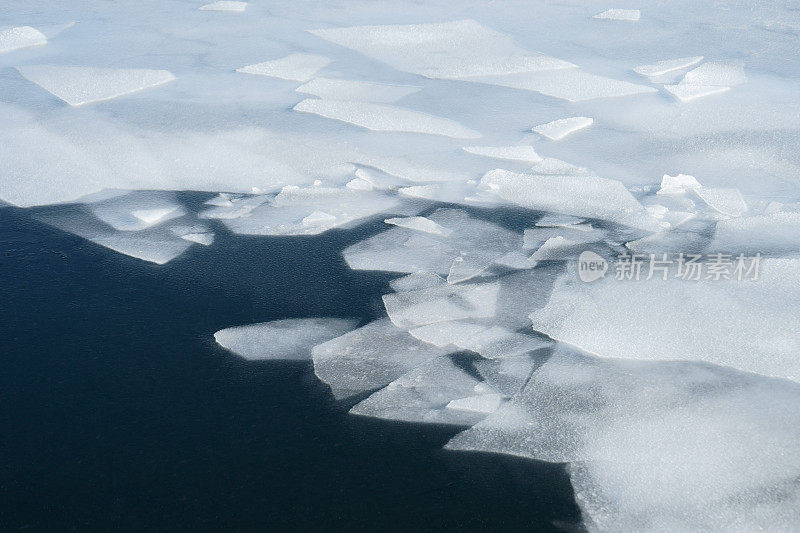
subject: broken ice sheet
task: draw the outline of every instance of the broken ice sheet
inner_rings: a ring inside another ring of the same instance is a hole
[[[520,145],[522,146],[507,146],[503,147],[483,146],[477,146],[463,147],[462,149],[466,152],[473,154],[491,158],[515,161],[519,161],[529,163],[537,163],[542,161],[542,157],[537,154],[532,146]]]
[[[443,286],[383,295],[383,300],[388,316],[396,326],[406,329],[439,322],[473,318],[488,318],[494,316],[499,285],[490,283],[467,283],[456,285],[445,284]]]
[[[8,52],[27,47],[43,45],[47,43],[47,39],[45,35],[38,30],[29,26],[14,27],[0,31],[0,53]]]
[[[613,9],[609,9],[593,16],[594,19],[600,19],[624,21],[628,21],[632,22],[639,21],[641,14],[639,9],[623,9],[615,8]]]
[[[314,347],[312,351],[315,375],[322,381],[329,385],[336,398],[345,398],[382,387],[393,381],[412,369],[435,357],[448,353],[429,344],[418,341],[405,331],[395,326],[387,317],[370,323],[362,327]]]
[[[447,236],[452,233],[452,230],[443,227],[428,218],[417,216],[413,217],[392,218],[384,220],[385,223],[426,233],[438,235]]]
[[[293,81],[309,81],[321,69],[326,66],[331,62],[327,57],[311,54],[294,53],[282,58],[277,59],[246,66],[236,69],[236,72],[250,74],[259,75]]]
[[[421,87],[394,85],[362,81],[317,77],[294,89],[299,93],[310,94],[324,99],[344,101],[352,101],[382,103],[392,103],[406,96],[420,91]]]
[[[124,195],[91,204],[89,208],[93,215],[115,229],[123,231],[137,231],[158,225],[166,221],[185,215],[186,211],[176,199],[174,193],[155,191],[135,191]]]
[[[423,271],[435,273],[445,277],[450,276],[454,261],[460,257],[460,263],[450,282],[465,281],[479,275],[495,260],[521,247],[521,235],[486,221],[473,218],[463,211],[454,209],[439,209],[427,218],[452,232],[446,235],[419,232],[405,228],[395,228],[366,239],[345,249],[343,255],[350,268],[358,270],[379,270],[408,273]]]
[[[217,331],[214,335],[216,342],[223,347],[248,360],[303,360],[311,358],[311,351],[314,346],[345,334],[356,326],[358,320],[331,318],[301,318],[297,319],[287,319],[227,328]]]
[[[508,202],[530,209],[588,218],[600,219],[631,227],[645,230],[656,231],[659,227],[658,223],[620,182],[599,177],[547,176],[532,174],[522,174],[500,169],[496,169],[485,174],[480,183],[481,187],[488,192]]]
[[[356,405],[351,409],[350,413],[365,416],[410,422],[435,423],[461,425],[472,425],[485,417],[487,412],[474,409],[467,405],[462,409],[451,407],[452,402],[474,396],[481,390],[477,379],[456,366],[448,356],[439,356],[425,362],[409,371]],[[489,393],[477,396],[495,396]],[[492,402],[498,407],[499,402]]]
[[[327,118],[344,122],[375,131],[383,131],[417,133],[467,139],[480,138],[481,134],[449,119],[433,116],[408,109],[371,103],[315,99],[305,99],[293,107],[295,111],[314,114]]]
[[[639,66],[633,69],[638,74],[649,77],[657,77],[672,72],[691,67],[702,61],[703,56],[688,57],[658,61],[652,64]]]
[[[747,82],[742,61],[718,61],[716,62],[707,62],[688,72],[678,84],[672,85],[665,85],[664,88],[681,102],[687,102],[699,98],[728,91],[733,86]]]
[[[722,220],[717,223],[712,242],[708,246],[708,251],[737,255],[741,253],[752,255],[761,254],[766,256],[797,255],[800,248],[800,212],[778,212],[772,214]]]
[[[454,437],[445,448],[510,454],[546,461],[571,463],[568,468],[588,529],[602,531],[791,530],[800,518],[800,455],[797,444],[800,433],[800,388],[797,384],[707,364],[675,361],[646,362],[596,358],[563,347],[533,373],[521,392],[480,423]]]
[[[72,106],[77,106],[104,100],[108,100],[173,81],[175,77],[172,73],[166,70],[132,69],[117,69],[80,66],[29,65],[16,68],[24,77]]]
[[[735,255],[729,270],[730,279],[708,279],[707,268],[699,280],[677,278],[672,275],[665,280],[659,270],[647,281],[647,265],[642,266],[641,280],[617,279],[613,273],[591,283],[579,281],[575,264],[571,263],[556,283],[547,305],[531,314],[533,328],[551,337],[604,357],[651,360],[683,360],[704,361],[771,376],[800,380],[800,341],[795,326],[800,322],[800,310],[795,304],[800,298],[800,259],[762,259],[758,265],[757,279],[753,281],[754,272],[737,280]],[[743,263],[745,270],[751,267],[752,259]]]
[[[220,0],[207,4],[197,8],[202,11],[212,11],[235,12],[244,12],[247,6],[247,2],[232,0]]]
[[[589,126],[593,123],[593,119],[588,117],[570,117],[556,120],[548,123],[536,126],[531,130],[551,140],[559,140],[574,132],[585,128]]]

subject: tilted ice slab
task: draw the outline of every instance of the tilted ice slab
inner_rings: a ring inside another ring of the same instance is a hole
[[[331,61],[326,57],[312,54],[294,53],[282,58],[263,62],[239,68],[235,70],[240,73],[259,75],[294,81],[309,81],[321,69],[328,65]]]
[[[531,130],[551,140],[559,140],[574,132],[585,128],[589,126],[593,123],[593,119],[588,117],[570,117],[556,120],[548,123],[536,126]]]
[[[502,75],[471,77],[464,80],[537,92],[545,95],[573,102],[579,102],[603,98],[613,98],[653,93],[658,92],[656,88],[614,79],[586,72],[576,69],[560,69],[558,70],[539,71]]]
[[[460,320],[451,320],[427,324],[410,330],[411,335],[418,339],[441,348],[449,347],[472,351],[487,359],[502,359],[520,356],[548,346],[552,343],[547,339],[513,331],[496,325],[486,325],[489,321],[480,322]]]
[[[311,350],[315,346],[351,331],[358,322],[353,319],[321,318],[300,318],[298,319],[287,319],[222,329],[214,334],[215,341],[223,347],[248,360],[302,360],[311,358]]]
[[[89,207],[93,215],[115,229],[123,231],[137,231],[158,225],[172,219],[186,215],[186,210],[176,200],[173,193],[153,192],[132,192],[123,196],[92,204]]]
[[[402,108],[371,103],[314,99],[306,99],[294,106],[295,111],[319,115],[323,117],[348,123],[375,131],[391,131],[428,134],[467,139],[480,138],[481,134],[449,119],[434,116]]]
[[[397,69],[431,78],[462,79],[467,77],[569,68],[575,68],[574,64],[541,54],[526,51],[515,45],[509,36],[486,27],[473,20],[461,20],[450,22],[403,25],[361,26],[313,30],[313,34],[345,47],[356,50],[367,56],[387,63]]]
[[[507,146],[503,147],[483,146],[462,147],[465,152],[491,158],[523,162],[528,163],[537,163],[542,161],[542,157],[537,154],[532,146]]]
[[[448,229],[425,217],[417,216],[412,217],[392,218],[384,220],[385,223],[426,233],[446,236],[452,233],[452,230]]]
[[[649,77],[655,77],[687,68],[695,65],[703,60],[703,56],[688,57],[658,61],[652,64],[639,66],[633,69],[638,74]]]
[[[745,83],[747,79],[744,73],[743,63],[739,61],[720,61],[718,62],[707,62],[688,72],[680,83],[673,85],[664,85],[665,90],[682,102],[690,101],[698,98],[728,91],[733,86]]]
[[[247,6],[247,2],[231,0],[219,0],[212,3],[204,5],[198,8],[199,10],[231,12],[244,12]]]
[[[407,329],[443,321],[478,318],[489,318],[495,315],[499,283],[466,283],[456,285],[444,284],[443,286],[383,295],[383,300],[388,316],[397,327]]]
[[[108,100],[173,81],[175,77],[172,73],[166,70],[134,69],[118,69],[77,66],[30,65],[17,67],[18,71],[26,78],[72,106],[76,106],[99,101]]]
[[[47,44],[47,39],[45,35],[36,29],[29,26],[19,26],[0,31],[0,53],[4,53],[23,48]]]
[[[531,209],[610,221],[615,223],[640,229],[656,231],[659,227],[657,222],[619,181],[599,177],[549,176],[516,173],[500,169],[496,169],[484,174],[480,183],[482,188],[505,201]]]
[[[421,90],[421,87],[394,85],[361,81],[317,77],[296,88],[296,92],[313,95],[325,99],[344,101],[352,101],[382,103],[391,103]]]
[[[470,426],[484,418],[488,412],[476,409],[477,402],[465,403],[459,408],[458,400],[487,396],[494,398],[493,390],[475,378],[459,368],[447,356],[440,356],[423,363],[387,385],[353,407],[349,413],[385,419],[412,422],[449,424]]]
[[[648,360],[683,360],[704,361],[771,376],[800,380],[800,340],[796,326],[800,321],[800,310],[796,304],[800,296],[800,259],[762,259],[755,279],[755,272],[747,274],[752,261],[746,260],[741,277],[735,272],[736,258],[728,270],[731,279],[706,279],[710,273],[707,265],[700,280],[676,279],[674,270],[665,281],[660,271],[655,271],[652,279],[646,280],[649,274],[648,265],[642,267],[641,280],[616,280],[612,266],[605,277],[591,283],[579,281],[574,262],[557,281],[547,305],[531,314],[533,328],[554,338],[601,356]]]
[[[415,339],[405,331],[396,327],[388,318],[375,321],[346,334],[314,347],[312,351],[314,366],[314,371],[318,378],[330,386],[335,397],[344,398],[383,387],[414,368],[434,358],[446,354],[443,350]]]
[[[341,188],[285,186],[276,197],[271,200],[262,199],[253,206],[247,205],[237,206],[232,209],[224,207],[217,207],[201,215],[208,218],[221,218],[227,227],[235,233],[255,235],[315,235],[337,227],[347,226],[369,217],[382,213],[402,211],[399,199],[378,192]]]
[[[773,379],[706,364],[686,362],[646,362],[596,358],[561,349],[531,375],[522,392],[472,428],[460,433],[445,446],[449,449],[503,453],[552,462],[566,462],[585,524],[592,531],[781,531],[791,530],[800,518],[800,453],[796,444],[800,435],[800,387],[793,382]]]
[[[609,9],[593,16],[594,19],[601,19],[625,21],[638,21],[641,15],[640,10],[630,9]]]
[[[413,273],[420,271],[432,272],[448,278],[449,282],[465,281],[479,275],[497,259],[521,246],[521,235],[491,223],[470,217],[463,211],[452,209],[439,209],[427,218],[450,231],[446,236],[402,228],[395,228],[366,239],[345,249],[343,255],[350,268],[358,270],[381,270],[394,272]]]

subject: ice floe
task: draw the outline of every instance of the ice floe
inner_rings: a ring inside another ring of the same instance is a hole
[[[344,101],[352,101],[382,103],[392,103],[404,97],[422,90],[418,87],[394,85],[352,80],[336,79],[319,77],[310,80],[296,89],[296,92],[313,95],[325,99]]]
[[[684,57],[686,58],[671,59],[658,61],[652,64],[644,65],[634,68],[634,72],[647,77],[656,77],[691,67],[703,60],[703,56]]]
[[[799,385],[705,364],[685,362],[645,362],[595,358],[561,348],[533,373],[522,391],[477,425],[457,435],[445,447],[449,449],[504,453],[553,462],[566,462],[586,526],[592,531],[787,530],[800,518],[800,491],[797,480],[800,469],[800,456],[797,452]]]
[[[720,276],[714,276],[709,262],[703,270],[687,275],[688,267],[684,262],[684,276],[678,277],[675,270],[663,279],[661,270],[649,271],[651,263],[645,262],[640,279],[617,279],[613,272],[590,284],[578,280],[575,263],[570,263],[567,270],[556,283],[546,306],[532,313],[531,319],[535,330],[600,356],[649,360],[694,360],[729,366],[742,370],[800,381],[800,360],[796,357],[800,344],[794,325],[800,322],[800,311],[794,304],[800,297],[800,259],[742,258],[741,267],[737,259],[739,250],[726,250],[729,255],[721,257]]]
[[[736,61],[719,61],[705,63],[686,73],[683,79],[677,85],[664,85],[665,90],[682,102],[687,102],[702,97],[729,91],[733,86],[747,82],[742,62]]]
[[[482,146],[462,147],[465,152],[490,158],[524,162],[527,163],[538,163],[542,161],[542,157],[537,154],[532,146],[512,146],[500,147]]]
[[[16,68],[25,78],[41,87],[70,105],[75,106],[111,99],[163,84],[174,80],[175,76],[167,70],[98,68],[94,67],[49,65],[27,65]]]
[[[385,223],[426,233],[446,236],[452,233],[452,230],[443,227],[428,218],[418,216],[413,217],[391,218],[384,221]]]
[[[585,128],[593,124],[593,119],[588,117],[570,117],[556,120],[548,123],[536,126],[531,130],[551,140],[559,140],[574,132]]]
[[[227,328],[217,331],[214,335],[216,342],[223,347],[248,360],[303,360],[311,358],[311,351],[314,346],[340,336],[355,328],[357,321],[352,319],[324,318],[300,318],[281,320]]]
[[[637,9],[620,9],[617,8],[613,9],[609,9],[593,16],[594,19],[600,19],[624,21],[628,21],[635,22],[640,20],[641,12]]]
[[[327,118],[342,121],[375,131],[391,131],[428,134],[467,139],[480,138],[481,134],[449,119],[434,116],[402,108],[371,103],[314,99],[306,99],[296,105],[293,109],[298,112],[311,113]]]
[[[522,174],[500,169],[496,169],[485,174],[480,183],[483,188],[492,194],[508,202],[532,209],[582,217],[599,219],[646,230],[658,230],[658,223],[620,182],[600,177],[544,176],[533,174]]]
[[[199,10],[208,11],[239,12],[244,12],[248,3],[243,1],[227,0],[220,0],[204,5],[198,8]]]
[[[332,62],[326,57],[312,54],[294,53],[285,57],[278,59],[263,62],[238,68],[236,71],[240,73],[259,75],[293,81],[301,81],[305,82],[313,78],[318,71]]]
[[[23,48],[43,45],[47,43],[47,38],[43,33],[36,29],[29,26],[14,27],[0,31],[0,53],[8,52]]]

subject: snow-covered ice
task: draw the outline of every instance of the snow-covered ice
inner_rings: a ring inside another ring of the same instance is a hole
[[[327,66],[331,61],[326,57],[312,54],[294,53],[282,58],[267,61],[242,67],[236,69],[237,72],[249,74],[259,75],[293,81],[307,81],[313,78],[316,73],[321,69]]]
[[[355,328],[357,321],[352,319],[324,318],[300,318],[281,320],[227,328],[217,331],[214,335],[216,342],[223,347],[248,360],[302,360],[311,358],[311,351],[314,346],[340,336]]]
[[[703,60],[703,56],[694,56],[682,58],[662,60],[654,63],[637,67],[632,70],[637,73],[647,77],[655,77],[694,66]]]
[[[593,18],[597,19],[601,19],[625,21],[635,22],[640,20],[641,12],[637,9],[625,9],[613,8],[594,15]]]
[[[129,68],[102,68],[83,66],[40,65],[17,66],[17,70],[26,78],[72,106],[77,106],[115,98],[167,83],[176,79],[168,70],[135,69]]]
[[[382,103],[392,103],[408,95],[421,91],[419,87],[383,84],[364,81],[337,79],[318,77],[312,79],[294,90],[299,93],[310,94],[325,99],[344,101],[352,101]]]
[[[244,12],[247,6],[247,2],[232,0],[220,0],[207,4],[200,7],[197,9],[204,11],[242,12]]]
[[[47,43],[47,38],[43,33],[36,29],[29,26],[19,26],[0,31],[0,53],[8,52],[24,48],[43,45]]]
[[[542,157],[537,154],[532,146],[524,145],[519,146],[496,147],[484,146],[474,146],[461,148],[466,152],[490,158],[524,162],[527,163],[537,163],[542,161]]]
[[[531,130],[551,140],[559,140],[574,132],[585,128],[593,124],[593,119],[588,117],[571,117],[557,120],[536,126]]]

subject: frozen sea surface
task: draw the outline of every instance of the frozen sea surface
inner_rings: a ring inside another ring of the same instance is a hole
[[[204,489],[232,502],[246,492],[252,505],[272,494],[308,499],[301,486],[323,482],[338,487],[351,463],[336,456],[342,432],[356,436],[387,427],[412,431],[377,457],[415,453],[420,441],[449,459],[468,452],[470,466],[493,464],[499,454],[517,458],[496,487],[504,502],[492,510],[478,503],[486,492],[459,480],[417,485],[402,475],[365,495],[331,500],[377,520],[402,487],[421,520],[446,507],[436,525],[502,526],[501,513],[552,488],[559,497],[514,513],[507,526],[549,527],[558,522],[595,531],[794,529],[800,519],[800,446],[797,438],[800,263],[800,18],[793,2],[547,2],[314,2],[70,1],[0,2],[0,213],[9,221],[7,286],[14,376],[34,376],[40,362],[52,370],[36,383],[21,381],[14,402],[64,389],[62,405],[101,405],[103,416],[79,408],[68,419],[97,437],[92,458],[109,485],[153,482],[153,456],[145,453],[130,483],[110,474],[121,442],[108,433],[120,404],[96,398],[158,398],[161,410],[128,417],[150,424],[146,449],[157,449],[159,429],[196,453],[173,468],[196,468],[197,461],[247,477],[238,491],[220,491],[207,478],[187,497],[205,517],[224,516],[196,500]],[[35,434],[54,440],[83,431],[48,425],[10,410],[12,474],[25,473],[25,459],[44,464]],[[274,449],[330,456],[319,473],[307,465],[282,488]],[[1,485],[11,501],[62,500],[56,485],[49,499],[16,478]],[[244,410],[247,434],[272,444],[253,447],[230,424]],[[342,443],[366,474],[378,470],[359,448]],[[217,447],[202,447],[204,433],[231,445],[227,463]],[[74,342],[64,361],[43,357],[66,340]],[[321,523],[332,507],[316,505],[304,524]],[[247,401],[231,407],[230,379]],[[33,526],[23,507],[11,527]],[[75,453],[68,440],[48,462]],[[289,423],[298,412],[324,424]],[[56,279],[75,289],[50,294]],[[438,500],[467,492],[460,505]],[[266,384],[245,373],[265,369]],[[159,490],[186,486],[159,479]],[[331,501],[321,488],[309,498]]]

